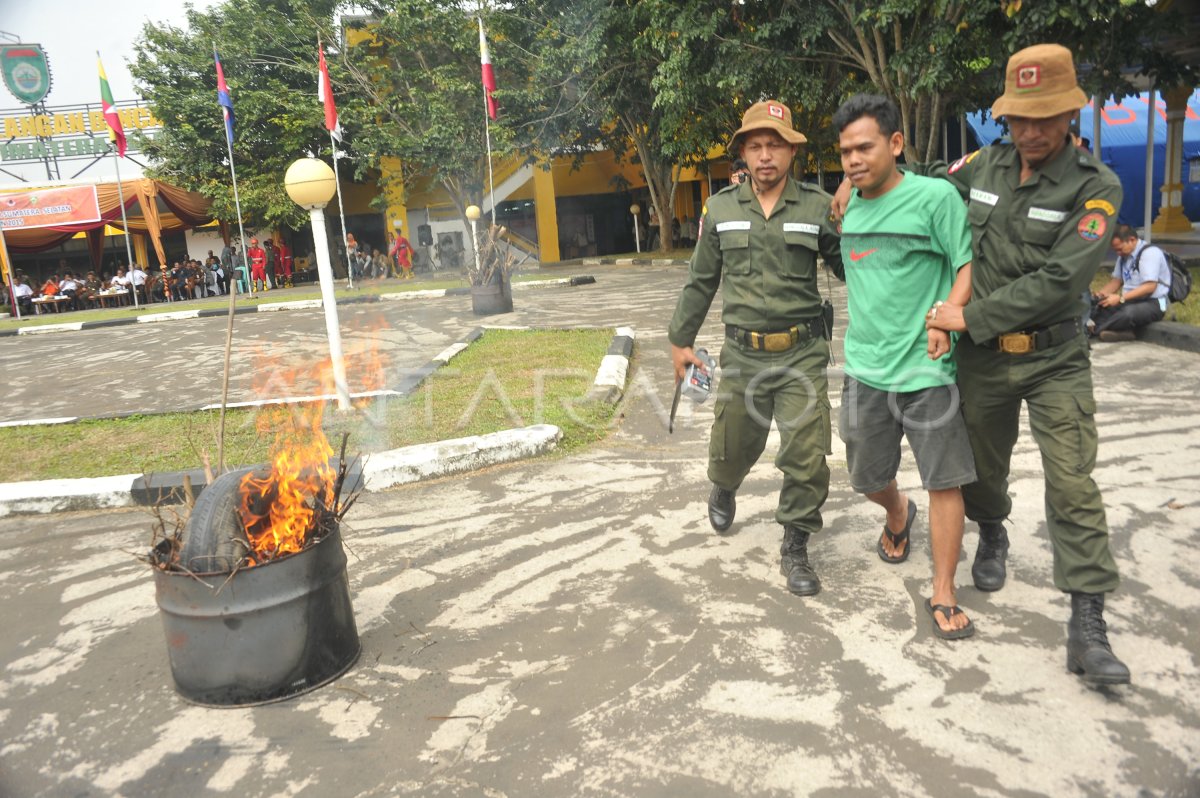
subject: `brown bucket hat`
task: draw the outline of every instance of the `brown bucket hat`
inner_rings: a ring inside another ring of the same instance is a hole
[[[1070,111],[1078,110],[1087,104],[1087,97],[1078,85],[1071,52],[1065,47],[1055,44],[1042,44],[1029,47],[1014,54],[1008,61],[1004,93],[992,106],[991,112],[994,119],[1009,115],[1033,118],[1048,118]]]
[[[794,145],[807,143],[806,137],[792,127],[792,113],[786,105],[776,100],[770,99],[753,104],[743,115],[741,127],[733,134],[729,149],[736,150],[740,145],[740,137],[746,133],[756,130],[771,130],[777,133],[787,142]]]

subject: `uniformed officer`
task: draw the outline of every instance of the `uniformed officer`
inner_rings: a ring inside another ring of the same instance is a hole
[[[1032,434],[1040,449],[1044,469],[1046,522],[1054,553],[1053,576],[1056,587],[1072,595],[1066,666],[1092,684],[1129,683],[1129,669],[1111,652],[1103,616],[1104,598],[1119,582],[1100,493],[1091,476],[1098,450],[1090,358],[1081,319],[1089,285],[1106,253],[1122,191],[1118,178],[1096,158],[1071,146],[1069,123],[1088,100],[1077,84],[1071,51],[1059,45],[1043,44],[1015,53],[1008,62],[1004,94],[992,105],[992,116],[1007,119],[1012,141],[969,154],[948,167],[936,164],[922,171],[951,179],[968,199],[974,253],[972,298],[965,307],[946,302],[932,307],[926,320],[931,327],[965,333],[958,346],[958,378],[979,481],[963,488],[967,516],[980,524],[980,540],[972,571],[977,588],[994,591],[1005,584],[1008,537],[1003,523],[1011,511],[1008,480],[1022,399],[1027,406]]]
[[[817,278],[818,253],[841,279],[843,275],[838,234],[829,219],[829,196],[815,187],[791,179],[790,172],[798,147],[807,139],[793,128],[789,107],[769,99],[748,108],[728,149],[748,162],[751,181],[727,187],[708,200],[688,276],[668,331],[676,379],[681,379],[689,362],[702,365],[693,352],[693,343],[719,287],[722,291],[726,340],[720,355],[721,374],[711,435],[708,475],[713,484],[709,499],[709,521],[718,533],[728,532],[736,515],[735,493],[765,447],[772,418],[777,422],[781,442],[775,465],[785,474],[775,518],[784,526],[781,567],[791,593],[814,596],[821,582],[807,560],[807,539],[822,528],[821,508],[828,493],[829,472],[825,459],[830,450],[830,414],[825,367],[830,353],[823,328]]]

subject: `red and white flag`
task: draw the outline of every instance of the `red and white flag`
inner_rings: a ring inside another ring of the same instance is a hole
[[[323,103],[326,127],[337,141],[341,141],[342,135],[328,71],[323,49],[319,43],[319,65],[318,98]]]
[[[492,120],[497,119],[497,106],[493,96],[496,86],[495,78],[483,24],[482,17],[478,17],[479,29],[482,77],[482,82],[485,93],[487,113]]]

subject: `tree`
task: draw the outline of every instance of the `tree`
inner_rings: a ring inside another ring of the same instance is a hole
[[[250,225],[299,227],[308,218],[287,196],[282,179],[288,165],[302,154],[328,151],[328,135],[322,124],[322,109],[316,98],[317,32],[329,31],[338,0],[229,0],[204,12],[188,8],[187,29],[147,22],[138,41],[138,56],[130,68],[140,92],[164,126],[153,138],[142,143],[150,162],[149,175],[200,193],[212,200],[214,215],[223,220],[236,220],[224,125],[217,101],[213,48],[217,47],[233,100],[236,119],[233,150],[243,217]]]
[[[1195,85],[1197,78],[1194,68],[1179,58],[1173,39],[1189,29],[1176,4],[1143,2],[1132,0],[1072,0],[1068,2],[1023,2],[1019,0],[1002,0],[1003,14],[1000,37],[1006,54],[1040,42],[1057,42],[1065,44],[1073,51],[1081,85],[1089,95],[1123,97],[1136,91],[1126,77],[1131,74],[1143,74],[1153,79],[1156,85],[1167,88],[1179,85]]]
[[[729,134],[730,97],[724,94],[718,76],[722,48],[711,46],[717,38],[732,39],[737,22],[728,2],[720,0],[546,0],[537,15],[538,41],[552,44],[542,51],[533,74],[538,85],[565,87],[571,112],[561,115],[561,138],[581,152],[596,143],[641,166],[653,208],[664,224],[659,248],[668,250],[676,193],[683,168],[706,165],[709,151]]]

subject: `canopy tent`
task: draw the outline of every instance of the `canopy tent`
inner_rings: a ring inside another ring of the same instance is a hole
[[[99,268],[104,246],[106,226],[124,230],[120,198],[123,192],[128,232],[149,234],[160,268],[166,266],[166,257],[162,242],[162,233],[204,225],[211,221],[210,200],[200,195],[146,177],[132,180],[100,184],[96,188],[101,219],[94,222],[21,230],[6,231],[4,236],[9,253],[34,253],[53,248],[81,232],[87,235],[89,252],[94,265]]]
[[[1119,214],[1119,221],[1141,228],[1145,219],[1143,187],[1145,185],[1148,93],[1127,97],[1120,102],[1107,101],[1101,111],[1100,157],[1120,178],[1125,191]],[[1183,203],[1185,213],[1193,222],[1200,221],[1200,89],[1196,89],[1188,100],[1184,124],[1184,137],[1182,157]],[[1165,181],[1167,129],[1166,106],[1161,97],[1156,97],[1157,118],[1154,125],[1155,154],[1152,181],[1152,221],[1161,204],[1161,194],[1158,189]],[[1001,138],[1007,131],[985,111],[967,116],[968,122],[980,146],[985,146]],[[1080,113],[1080,129],[1082,137],[1090,139],[1093,129],[1093,106],[1090,102]]]

